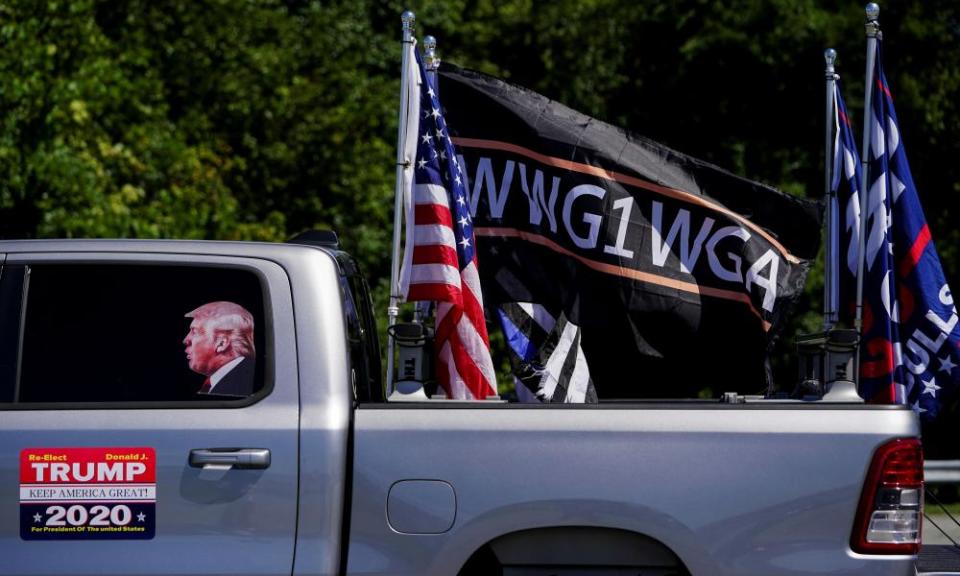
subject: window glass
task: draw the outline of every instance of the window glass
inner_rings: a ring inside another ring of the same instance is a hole
[[[381,376],[381,362],[376,322],[372,314],[371,300],[365,280],[358,274],[349,277],[350,290],[360,328],[360,341],[359,345],[362,350],[362,356],[364,364],[362,385],[367,389],[365,400],[370,401],[384,401],[383,383]]]
[[[370,303],[365,284],[360,276],[341,276],[341,287],[344,299],[344,308],[355,400],[363,402],[384,400],[380,375],[380,364],[379,351],[374,324],[370,312]]]
[[[22,292],[25,271],[23,266],[7,266],[0,267],[0,402],[6,403],[12,401],[15,393],[16,370],[21,312]]]
[[[229,268],[135,265],[35,265],[26,269],[25,310],[18,381],[14,395],[17,402],[153,402],[227,400],[244,399],[264,387],[264,366],[270,355],[264,344],[264,316],[262,292],[258,277],[250,271]]]

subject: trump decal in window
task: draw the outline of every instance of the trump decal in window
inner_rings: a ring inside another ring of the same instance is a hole
[[[234,401],[248,398],[265,389],[264,366],[270,352],[265,349],[263,294],[259,278],[253,271],[236,268],[150,265],[42,264],[23,267],[23,322],[13,403],[55,402],[140,403]]]

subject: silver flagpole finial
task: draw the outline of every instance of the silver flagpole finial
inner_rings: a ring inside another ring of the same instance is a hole
[[[835,63],[837,56],[836,50],[832,48],[825,49],[824,55],[826,66],[826,75],[827,79],[836,79],[835,70]]]
[[[437,55],[436,50],[437,46],[437,42],[435,37],[431,35],[426,35],[423,40],[425,65],[428,71],[436,71],[439,67],[440,63],[440,59]]]
[[[408,32],[412,36],[415,30],[416,17],[414,12],[407,10],[401,14],[402,27],[405,37]]]
[[[439,87],[437,77],[441,61],[436,51],[437,43],[436,38],[428,35],[424,37],[424,65],[426,74],[433,89],[438,93]]]
[[[878,20],[879,18],[880,8],[878,4],[870,2],[865,8],[866,20],[865,24],[867,37],[875,37],[879,35],[880,28]]]

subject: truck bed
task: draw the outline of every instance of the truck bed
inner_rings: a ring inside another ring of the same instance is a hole
[[[914,556],[887,558],[854,554],[848,544],[864,477],[875,447],[893,437],[914,437],[919,431],[912,411],[898,407],[832,404],[603,404],[591,406],[539,406],[442,403],[361,406],[355,414],[354,479],[348,572],[352,573],[445,574],[485,547],[499,557],[505,574],[534,574],[539,565],[557,570],[555,551],[531,544],[511,568],[502,558],[521,547],[503,533],[521,534],[520,541],[537,542],[536,530],[558,526],[623,531],[652,539],[650,574],[685,574],[719,576],[769,576],[775,574],[914,574]],[[560,535],[555,545],[572,546]],[[388,523],[382,522],[386,500]],[[425,527],[412,532],[404,526]]]

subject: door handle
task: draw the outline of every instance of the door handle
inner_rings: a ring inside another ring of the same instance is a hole
[[[267,469],[271,463],[271,453],[269,449],[237,448],[211,448],[207,449],[191,449],[189,457],[189,466],[207,469],[219,469],[226,470],[231,468],[242,469]]]

